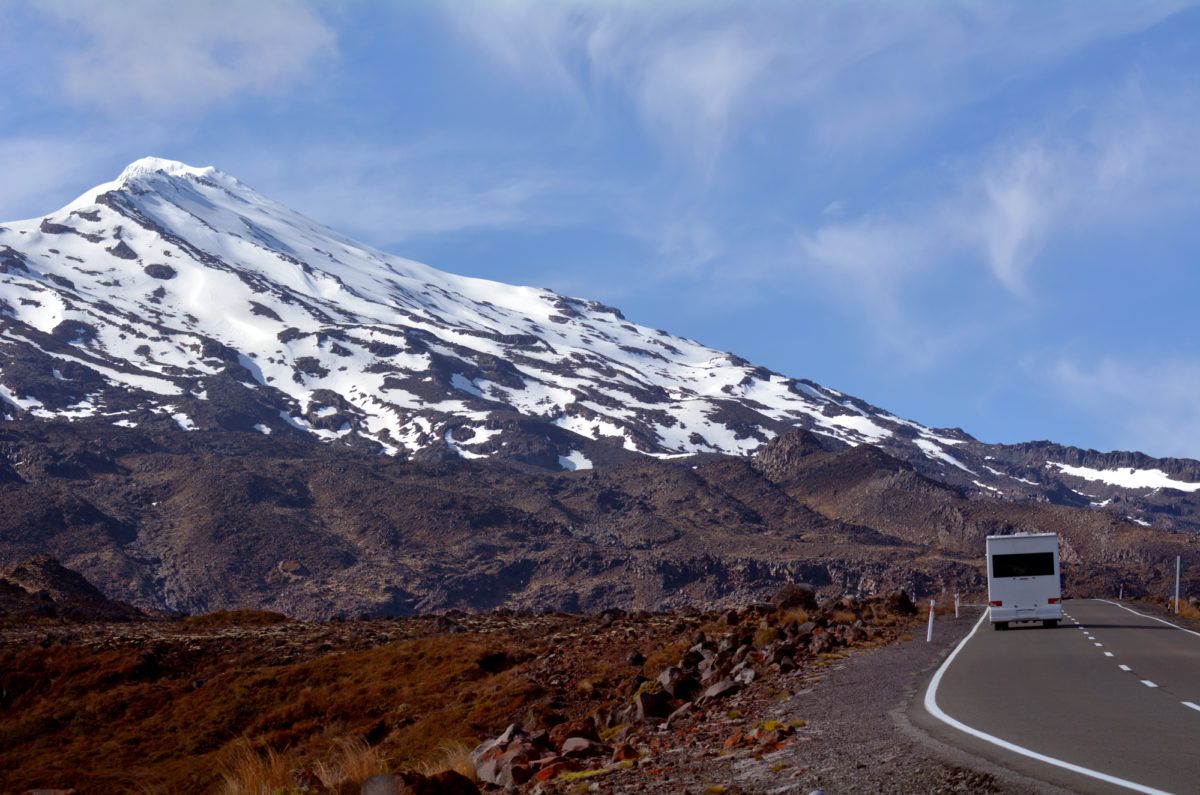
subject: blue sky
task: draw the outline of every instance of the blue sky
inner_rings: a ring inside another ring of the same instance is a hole
[[[731,351],[789,375],[814,379],[931,426],[958,426],[989,442],[1048,439],[1088,447],[1200,458],[1200,8],[1185,2],[440,3],[0,2],[0,219],[40,216],[149,153],[222,169],[278,200],[371,244],[450,271],[546,287],[615,304],[633,319]]]

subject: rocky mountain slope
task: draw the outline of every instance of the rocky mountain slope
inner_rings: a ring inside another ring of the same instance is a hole
[[[397,458],[514,460],[549,470],[577,470],[634,460],[704,453],[748,455],[790,428],[808,428],[833,448],[871,444],[935,479],[971,493],[1022,502],[1048,502],[1098,510],[1165,529],[1194,530],[1200,527],[1200,462],[1080,450],[1042,442],[1010,446],[984,444],[957,429],[931,429],[819,384],[771,372],[730,354],[629,322],[615,308],[542,290],[456,276],[358,244],[280,205],[218,170],[147,157],[45,218],[0,224],[0,420],[68,420],[77,426],[136,427],[154,434],[230,431],[278,438],[299,435]],[[21,459],[0,460],[0,477],[20,477]]]
[[[981,588],[980,551],[986,533],[1036,529],[1062,532],[1070,587],[1107,592],[1125,583],[1133,594],[1164,586],[1167,560],[1179,552],[1194,566],[1200,508],[1200,462],[1078,450],[1044,443],[989,446],[958,430],[929,429],[827,387],[767,371],[734,356],[628,322],[614,308],[541,290],[455,276],[357,244],[281,206],[217,170],[147,158],[48,217],[0,225],[0,566],[46,552],[83,573],[108,594],[144,608],[194,612],[231,607],[265,607],[298,616],[409,614],[449,608],[652,608],[745,603],[792,579],[841,595],[903,587],[916,595]]]
[[[140,606],[191,613],[234,607],[266,608],[302,617],[414,614],[454,608],[602,609],[611,606],[653,609],[753,602],[788,581],[809,581],[830,595],[879,593],[899,586],[920,597],[945,591],[981,592],[980,551],[984,534],[1022,530],[1062,532],[1068,589],[1091,593],[1165,593],[1174,554],[1185,555],[1185,571],[1200,574],[1200,536],[1149,529],[1100,511],[1045,504],[1019,504],[973,495],[921,475],[910,465],[868,445],[827,451],[817,435],[797,430],[776,438],[751,458],[713,455],[676,460],[647,457],[585,471],[551,471],[515,462],[471,460],[411,461],[328,444],[300,433],[284,438],[242,433],[152,433],[144,429],[15,421],[0,429],[0,452],[21,462],[21,479],[0,489],[0,555],[14,561],[45,551],[86,575],[108,594]]]
[[[0,623],[24,623],[53,620],[73,622],[118,621],[134,621],[148,618],[147,614],[129,605],[108,599],[91,583],[79,573],[64,567],[56,560],[47,555],[38,555],[0,574]]]

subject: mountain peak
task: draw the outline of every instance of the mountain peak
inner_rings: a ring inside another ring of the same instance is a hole
[[[204,177],[219,173],[214,166],[195,167],[182,162],[153,156],[147,156],[134,161],[127,166],[120,174],[118,181],[123,182],[140,177],[161,173],[171,176],[189,176]]]

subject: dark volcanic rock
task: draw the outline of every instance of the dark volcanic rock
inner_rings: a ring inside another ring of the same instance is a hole
[[[143,269],[145,273],[155,279],[168,280],[175,278],[177,274],[176,270],[172,266],[156,263],[146,265]]]
[[[145,613],[128,605],[108,599],[80,574],[64,567],[49,555],[39,555],[7,570],[0,578],[0,615],[7,614],[9,618],[24,615],[48,617],[52,616],[79,621],[130,621],[147,618]]]
[[[106,249],[109,253],[118,258],[130,260],[136,260],[138,257],[137,253],[123,240],[113,246]]]

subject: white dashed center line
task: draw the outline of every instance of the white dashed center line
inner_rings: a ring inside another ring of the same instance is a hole
[[[1150,688],[1156,688],[1159,686],[1153,682],[1149,680],[1141,680],[1142,684]]]
[[[1200,711],[1200,706],[1192,702],[1186,701],[1185,702],[1181,702],[1183,705],[1194,710]]]
[[[1104,655],[1107,657],[1112,657],[1114,653],[1106,651],[1105,650]]]
[[[1122,665],[1117,666],[1122,670],[1127,672],[1132,671],[1130,667],[1122,664]]]
[[[1096,647],[1102,647],[1103,644],[1098,642],[1095,642],[1093,645]]]

